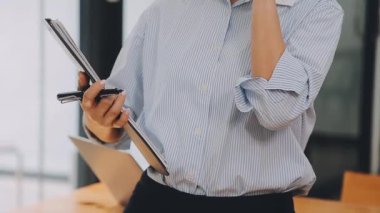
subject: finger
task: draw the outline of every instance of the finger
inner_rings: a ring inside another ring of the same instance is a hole
[[[115,121],[113,125],[114,128],[122,128],[126,125],[128,121],[129,115],[127,111],[123,111],[120,116],[120,118]]]
[[[83,96],[82,103],[82,108],[86,111],[91,111],[96,105],[96,101],[95,99],[96,97],[103,88],[104,90],[105,82],[104,80],[94,83],[89,89],[87,89]]]
[[[85,90],[89,87],[89,78],[87,74],[81,71],[79,71],[78,74],[78,90],[84,91]]]
[[[105,115],[104,117],[105,119],[105,124],[108,125],[112,125],[115,120],[117,120],[118,116],[119,116],[126,99],[126,92],[124,91],[118,95],[116,100],[115,101],[112,106]]]
[[[112,106],[117,97],[116,95],[111,95],[113,96],[102,97],[95,107],[93,115],[95,119],[96,120],[103,125],[105,125],[105,121],[104,117],[107,112]]]

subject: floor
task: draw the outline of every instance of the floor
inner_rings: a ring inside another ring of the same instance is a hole
[[[18,192],[18,188],[15,181],[14,177],[10,176],[0,176],[0,213],[5,213],[12,209],[19,208],[17,207],[31,205],[39,202],[39,188],[38,179],[34,178],[26,178],[22,181],[21,200],[20,198],[21,203],[19,206],[17,196]],[[66,181],[54,181],[46,180],[44,183],[44,197],[53,197],[65,195],[69,194],[73,189],[73,184]]]

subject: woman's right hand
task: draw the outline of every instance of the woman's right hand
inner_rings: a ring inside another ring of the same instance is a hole
[[[127,110],[123,108],[126,99],[126,95],[125,91],[117,95],[110,96],[102,98],[98,103],[95,99],[101,90],[104,89],[105,84],[104,80],[96,82],[89,87],[89,79],[87,75],[83,72],[79,72],[79,76],[78,85],[79,89],[84,89],[88,88],[85,92],[82,99],[81,106],[84,112],[85,116],[84,116],[87,129],[92,133],[99,139],[104,142],[109,143],[115,143],[119,141],[122,136],[124,131],[123,127],[127,124],[129,115]]]

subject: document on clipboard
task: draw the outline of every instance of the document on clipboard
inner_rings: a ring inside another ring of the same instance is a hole
[[[93,83],[101,80],[84,55],[75,43],[70,35],[62,23],[58,20],[53,20],[49,18],[45,18],[45,22],[48,28],[51,33],[56,39],[61,46],[77,66],[87,74],[92,82]],[[138,126],[132,118],[129,118],[127,125],[124,128],[127,133],[133,142],[142,154],[149,164],[152,167],[158,172],[164,175],[169,175],[167,168],[167,164],[163,156],[150,140]]]

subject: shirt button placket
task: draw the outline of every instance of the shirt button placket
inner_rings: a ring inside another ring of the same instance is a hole
[[[224,26],[222,25],[220,26],[223,26],[221,30],[221,34],[220,43],[218,46],[219,50],[218,48],[217,61],[221,60],[220,59],[221,53],[222,52],[225,40],[228,30],[230,22],[232,12],[232,8],[230,5],[226,10],[226,16],[222,18],[225,20]]]

